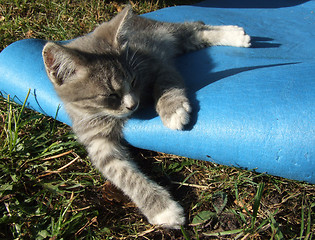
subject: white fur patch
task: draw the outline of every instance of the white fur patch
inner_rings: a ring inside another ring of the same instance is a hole
[[[134,111],[138,106],[138,101],[137,101],[135,96],[133,94],[129,93],[130,94],[126,94],[123,98],[123,101],[125,105],[128,109],[132,109]]]
[[[250,41],[250,36],[246,34],[243,28],[236,26],[216,26],[209,30],[204,31],[200,33],[200,37],[206,41],[209,42],[209,45],[223,45],[239,47],[249,47],[251,46]]]
[[[169,206],[163,211],[154,216],[153,218],[149,220],[151,224],[160,225],[167,228],[178,229],[185,223],[185,218],[183,209],[179,204],[174,201],[171,201]]]
[[[175,130],[181,130],[183,129],[185,125],[189,123],[190,117],[189,113],[191,112],[191,108],[188,102],[184,102],[182,105],[182,107],[178,108],[165,123],[168,128]]]

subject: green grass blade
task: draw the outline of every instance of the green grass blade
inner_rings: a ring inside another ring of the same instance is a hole
[[[235,197],[237,202],[239,201],[239,193],[237,183],[236,181],[234,184]]]
[[[271,226],[273,233],[274,238],[278,240],[280,240],[284,239],[283,233],[281,231],[279,227],[279,225],[276,221],[272,215],[270,216],[271,222]]]
[[[189,238],[188,234],[183,226],[181,226],[181,231],[185,240],[190,240],[190,236]]]
[[[16,122],[17,126],[19,126],[20,120],[23,113],[28,99],[30,94],[31,89],[29,89],[23,103],[17,119]]]
[[[300,239],[302,239],[304,231],[304,226],[305,228],[304,223],[304,203],[302,203],[301,212],[301,219],[300,234]]]
[[[311,207],[309,207],[307,221],[307,222],[306,236],[309,236],[311,232],[311,227],[312,223],[311,218]]]
[[[251,226],[253,230],[255,224],[259,208],[261,201],[261,200],[263,193],[264,187],[264,183],[259,183],[257,192],[254,198],[253,210]]]
[[[224,236],[231,235],[239,233],[243,231],[243,229],[237,229],[233,230],[226,231],[211,233],[212,232],[203,233],[203,235],[208,236]]]

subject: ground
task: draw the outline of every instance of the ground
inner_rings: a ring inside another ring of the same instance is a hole
[[[179,230],[167,230],[148,224],[146,220],[139,212],[135,205],[92,167],[85,150],[76,141],[69,127],[50,118],[24,108],[10,101],[8,96],[2,95],[0,103],[0,239],[196,239],[311,239],[315,230],[315,185],[276,177],[261,173],[224,166],[213,163],[139,149],[130,147],[133,157],[144,172],[161,185],[166,186],[184,208],[187,215],[187,224]],[[2,0],[0,4],[0,51],[14,41],[26,38],[36,38],[56,40],[70,39],[90,31],[99,23],[108,20],[123,8],[125,1],[48,1],[40,0],[26,1],[18,0],[14,1]],[[178,4],[179,1],[132,1],[133,8],[139,14]],[[180,4],[198,2],[196,1],[181,1]]]

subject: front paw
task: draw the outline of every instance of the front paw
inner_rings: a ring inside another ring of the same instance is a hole
[[[150,219],[149,220],[150,223],[154,225],[159,225],[165,228],[178,229],[185,223],[185,218],[183,208],[177,203],[173,201],[172,201],[168,207],[161,212],[156,214],[155,216]]]
[[[190,115],[191,109],[190,105],[188,101],[184,101],[179,103],[177,102],[173,102],[168,105],[166,105],[164,109],[159,112],[162,121],[164,125],[171,129],[176,130],[181,130],[185,127],[184,126],[188,124],[190,120]]]

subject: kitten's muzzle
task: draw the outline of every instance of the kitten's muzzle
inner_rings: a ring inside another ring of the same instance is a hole
[[[135,104],[130,106],[126,106],[126,108],[130,111],[134,111],[138,108],[139,104],[138,102]]]
[[[123,99],[123,102],[127,110],[128,109],[130,111],[134,111],[138,108],[139,102],[138,98],[134,95],[135,94],[130,93],[126,95],[125,95]]]

